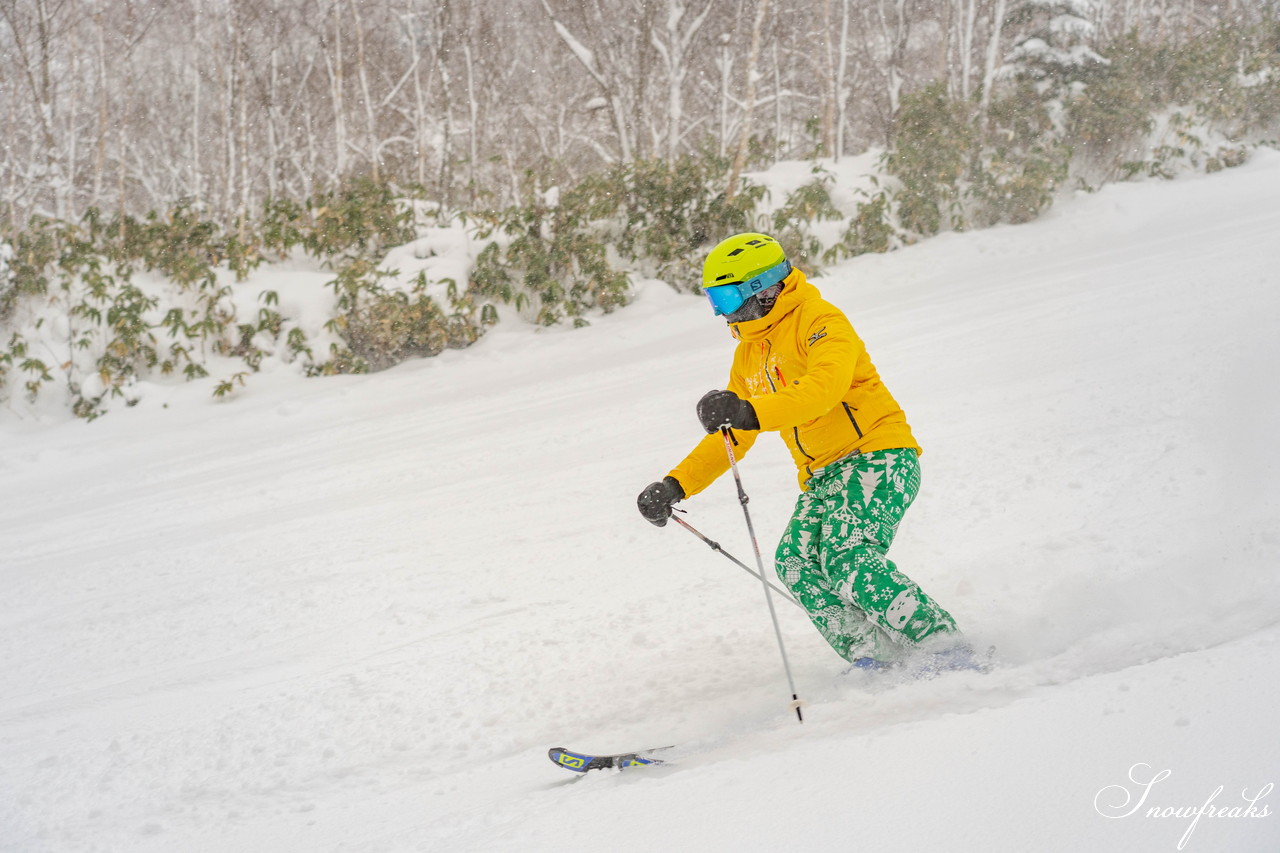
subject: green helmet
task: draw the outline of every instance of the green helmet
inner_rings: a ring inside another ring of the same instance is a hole
[[[739,309],[747,299],[781,281],[790,273],[791,267],[780,244],[774,238],[758,233],[741,233],[723,240],[709,253],[704,264],[702,285],[717,315],[731,314]]]

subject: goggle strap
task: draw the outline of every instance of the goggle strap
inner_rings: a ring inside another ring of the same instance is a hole
[[[760,292],[784,280],[792,269],[790,262],[784,259],[781,263],[763,272],[755,278],[744,284],[752,295]]]

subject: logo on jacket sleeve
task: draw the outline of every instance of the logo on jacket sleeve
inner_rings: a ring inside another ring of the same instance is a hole
[[[808,344],[810,347],[827,335],[824,326],[808,338]]]

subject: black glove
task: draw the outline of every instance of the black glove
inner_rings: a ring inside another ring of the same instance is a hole
[[[734,392],[725,390],[713,390],[704,395],[697,404],[697,415],[707,433],[714,433],[724,426],[744,430],[759,430],[760,426],[756,413],[749,401],[739,398]]]
[[[670,475],[660,481],[652,483],[641,492],[637,500],[639,511],[649,521],[659,527],[665,526],[672,513],[671,506],[685,497],[685,492],[679,482]]]

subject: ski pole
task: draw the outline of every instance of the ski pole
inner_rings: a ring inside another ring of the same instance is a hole
[[[765,577],[763,563],[757,539],[747,506],[749,499],[745,492],[736,462],[729,426],[722,426],[720,430],[734,477],[740,502],[754,551],[759,575],[782,658],[786,675],[792,696],[791,706],[795,711],[799,722],[803,723],[801,706],[772,599],[769,585]]]
[[[761,576],[755,571],[732,555],[725,551],[719,543],[712,540],[678,516],[673,514],[671,519],[688,530],[715,551],[721,554],[753,577],[760,578]],[[804,610],[803,606],[790,595],[770,582],[766,581],[770,587],[782,597]],[[684,510],[674,510],[679,513]]]

